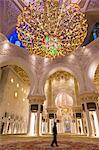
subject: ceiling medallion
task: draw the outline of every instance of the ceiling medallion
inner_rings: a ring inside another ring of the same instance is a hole
[[[29,6],[25,7],[22,12],[18,17],[16,28],[18,34],[18,38],[22,41],[22,43],[30,53],[30,54],[34,54],[39,55],[43,57],[54,59],[55,58],[62,57],[66,55],[68,55],[80,46],[83,42],[87,34],[87,30],[88,24],[87,26],[87,21],[85,18],[85,14],[81,12],[79,7],[78,4],[72,3],[68,3],[68,0],[34,0],[33,3],[30,3]]]

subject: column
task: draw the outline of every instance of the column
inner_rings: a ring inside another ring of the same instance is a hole
[[[75,114],[73,114],[72,118],[71,131],[72,134],[76,134],[76,126],[75,123],[76,125],[76,121],[75,117],[76,119]]]
[[[50,127],[49,116],[49,112],[47,115],[47,129],[48,135],[50,132]]]
[[[83,129],[82,116],[82,111],[83,111],[81,106],[77,106],[79,107],[73,107],[73,110],[75,122],[75,130],[76,134],[83,134]]]
[[[41,132],[40,129],[41,129],[40,126],[40,112],[42,112],[41,107],[41,106],[44,102],[45,98],[45,96],[40,96],[36,95],[38,96],[28,96],[29,101],[30,105],[30,115],[28,128],[30,128],[28,130],[30,135],[33,135],[32,131],[31,133],[32,129],[32,124],[31,124],[33,121],[34,119],[34,126],[33,124],[34,128],[33,131],[34,129],[34,135],[39,136]]]
[[[57,109],[55,108],[47,108],[48,114],[48,134],[51,134],[52,132],[51,127],[51,123],[50,125],[51,121],[53,121],[53,125],[56,120],[56,115]],[[54,120],[51,120],[52,119]]]
[[[73,127],[72,128],[72,132],[73,134],[77,134],[77,121],[75,112],[74,111],[72,119],[72,123]]]
[[[86,115],[87,128],[87,133],[88,131],[87,135],[90,136],[92,135],[92,129],[90,120],[89,111],[87,108],[86,102],[84,102],[85,109]]]
[[[81,118],[81,122],[82,130],[82,134],[84,134],[84,129],[83,118]]]
[[[94,117],[94,123],[96,132],[96,136],[99,137],[99,111],[97,101],[96,103],[96,111],[93,112],[94,114],[93,113]]]
[[[97,101],[96,104],[96,112],[98,123],[98,129],[99,127],[99,110],[98,106],[99,108]]]
[[[40,135],[40,131],[39,133],[40,129],[40,106],[42,105],[38,104],[38,105],[37,118],[37,131],[36,132],[38,137]]]
[[[29,112],[28,123],[27,130],[27,134],[29,134],[30,129],[30,125],[31,113],[31,104],[29,104]]]
[[[91,113],[94,117],[94,124],[96,132],[96,137],[99,133],[98,134],[99,130],[99,124],[97,106],[97,102],[99,95],[98,93],[94,92],[90,93],[92,92],[85,92],[87,93],[80,94],[79,99],[82,104],[83,108],[84,111],[86,116],[87,130],[88,134],[87,132],[87,136],[92,136],[93,132],[92,134],[92,123],[93,119],[92,121],[91,118],[92,120]],[[95,136],[94,134],[93,136]]]
[[[75,113],[75,125],[76,129],[75,127],[76,131],[75,129],[77,135],[78,133],[78,128],[76,115]]]

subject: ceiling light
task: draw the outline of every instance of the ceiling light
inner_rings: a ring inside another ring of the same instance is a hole
[[[9,45],[7,41],[3,46],[4,49],[8,49]]]
[[[14,96],[17,97],[18,95],[17,91],[16,93],[15,91]]]
[[[23,91],[23,87],[21,90]]]
[[[24,90],[24,93],[26,93],[26,90]]]
[[[10,81],[11,81],[12,84],[14,81],[14,79],[12,77]]]
[[[19,88],[19,83],[17,83],[17,88]]]
[[[23,99],[23,103],[25,101],[24,97]]]

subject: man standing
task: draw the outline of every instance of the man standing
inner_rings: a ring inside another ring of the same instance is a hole
[[[52,148],[54,143],[57,145],[55,146],[58,146],[57,141],[57,131],[56,122],[54,122],[53,131],[53,139],[51,144]]]

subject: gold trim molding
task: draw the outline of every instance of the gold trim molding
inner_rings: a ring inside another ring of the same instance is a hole
[[[73,109],[73,113],[82,113],[83,111],[82,107],[80,106],[75,107],[71,108]]]
[[[81,103],[86,102],[97,102],[98,101],[99,93],[98,93],[92,92],[94,93],[84,93],[79,95],[79,99]]]
[[[57,112],[57,108],[53,107],[55,108],[47,108],[47,112],[50,113],[56,113]]]
[[[45,99],[46,99],[45,96],[35,95],[34,96],[30,95],[29,97],[28,95],[29,103],[32,104],[43,104]]]
[[[58,71],[56,72],[49,77],[49,80],[51,80],[55,79],[59,81],[61,79],[69,80],[70,78],[74,78],[74,76],[68,72],[64,71]]]

